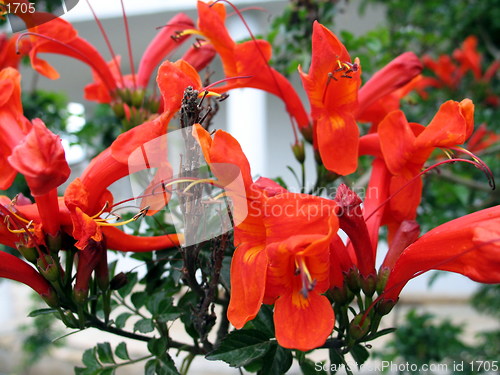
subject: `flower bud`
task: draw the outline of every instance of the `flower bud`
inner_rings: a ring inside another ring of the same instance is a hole
[[[86,302],[88,295],[88,288],[86,289],[79,288],[75,288],[73,293],[74,295],[74,300],[78,305],[82,305]]]
[[[308,124],[310,125],[301,128],[300,130],[305,140],[310,143],[313,143],[313,128],[311,124]]]
[[[382,299],[377,303],[375,307],[375,310],[380,316],[387,315],[397,303],[397,300],[392,300]]]
[[[385,286],[389,277],[391,270],[382,266],[379,270],[378,274],[378,278],[376,288],[378,295],[381,295],[385,288]]]
[[[118,290],[125,286],[128,282],[128,279],[126,274],[122,272],[120,272],[111,279],[110,284],[110,289],[113,290]]]
[[[36,263],[38,257],[38,253],[34,247],[28,247],[23,245],[17,244],[17,249],[26,260],[32,263]]]
[[[138,108],[141,107],[142,107],[144,100],[145,95],[145,91],[143,90],[137,89],[139,90],[136,90],[131,93],[131,105]]]
[[[372,296],[374,293],[376,289],[377,280],[377,276],[375,274],[371,274],[365,277],[361,276],[360,279],[361,287],[363,291],[366,296]]]
[[[359,274],[357,268],[351,268],[348,272],[345,278],[346,283],[350,290],[355,294],[359,293],[360,289],[360,285]]]
[[[298,141],[293,145],[292,146],[292,150],[296,159],[299,163],[303,164],[305,160],[305,149],[304,144],[302,141]]]
[[[49,293],[41,295],[41,296],[47,304],[49,306],[53,308],[55,308],[59,307],[59,301],[58,297],[56,293],[53,289],[50,289]]]
[[[364,315],[360,313],[360,314],[356,315],[352,321],[351,320],[349,331],[350,338],[355,339],[353,340],[358,340],[360,339],[368,333],[370,326],[370,320],[368,316],[364,316]]]
[[[59,264],[55,261],[53,257],[49,255],[46,255],[37,259],[37,266],[41,274],[49,281],[54,282],[58,280],[60,275],[59,268]]]

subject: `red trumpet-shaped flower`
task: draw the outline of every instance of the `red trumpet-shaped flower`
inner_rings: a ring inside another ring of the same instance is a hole
[[[400,108],[400,103],[401,99],[417,86],[422,78],[418,75],[422,72],[423,66],[418,57],[413,52],[406,52],[394,59],[381,69],[374,74],[359,90],[359,109],[356,117],[358,121],[365,122],[371,122],[373,125],[370,131],[372,132],[376,131],[376,125],[389,113]]]
[[[424,164],[436,147],[442,148],[453,147],[463,144],[471,135],[473,128],[473,121],[474,105],[468,98],[461,102],[449,101],[443,104],[427,127],[413,123],[408,123],[402,111],[395,111],[389,114],[379,125],[378,131],[381,148],[386,165],[392,176],[389,189],[391,195],[395,194],[390,201],[390,220],[399,223],[404,220],[411,220],[415,218],[416,209],[420,202],[421,196],[422,182],[421,178],[414,179],[420,172]]]
[[[0,33],[0,70],[9,67],[17,69],[22,58],[21,54],[16,53],[17,49],[16,47],[17,43],[21,43],[21,50],[25,50],[27,46],[26,46],[24,41],[18,41],[19,34],[15,34],[11,36],[8,36],[4,33]]]
[[[221,3],[208,4],[202,1],[198,1],[198,25],[197,30],[185,30],[181,35],[192,33],[202,36],[206,41],[201,43],[209,43],[219,55],[222,61],[225,77],[232,79],[224,85],[213,89],[214,91],[222,93],[235,88],[249,87],[263,90],[279,97],[285,104],[287,110],[301,128],[308,125],[309,120],[299,97],[290,82],[281,74],[269,66],[272,51],[271,46],[267,41],[254,39],[237,44],[231,37],[225,26],[226,14],[225,6]]]
[[[42,297],[49,305],[56,306],[57,304],[57,297],[55,293],[47,280],[42,276],[32,267],[20,259],[10,254],[0,251],[0,277],[11,279],[25,284],[30,287]]]
[[[314,142],[318,149],[324,166],[329,170],[342,175],[350,174],[357,169],[359,131],[355,119],[358,103],[358,91],[360,84],[360,67],[357,61],[353,63],[346,49],[333,33],[316,21],[313,26],[312,49],[312,62],[308,73],[306,75],[299,66],[303,84],[311,104],[311,114],[313,121],[313,132]]]
[[[400,292],[409,280],[429,270],[440,270],[459,273],[479,282],[486,283],[500,283],[500,206],[497,206],[476,212],[448,222],[433,229],[405,248],[398,254],[391,254],[392,258],[389,277],[383,293],[383,299],[396,301]]]
[[[265,302],[275,304],[274,320],[277,340],[281,346],[307,351],[322,345],[331,333],[334,325],[334,313],[330,302],[323,294],[331,287],[330,247],[336,236],[339,224],[335,211],[336,207],[335,202],[321,198],[304,194],[283,193],[269,198],[263,208],[264,222],[266,229],[265,248],[269,261],[266,284]]]
[[[17,172],[7,160],[11,154],[13,149],[22,141],[31,128],[31,124],[23,115],[23,110],[21,100],[20,75],[18,71],[13,68],[7,68],[0,71],[0,131],[2,135],[0,138],[0,190],[4,190],[10,187],[17,173]]]
[[[218,181],[219,185],[225,189],[227,195],[233,200],[233,216],[238,224],[234,229],[234,242],[236,249],[233,255],[231,266],[231,297],[228,309],[228,318],[236,328],[242,328],[244,324],[256,316],[263,301],[265,288],[268,259],[266,251],[264,251],[266,232],[261,211],[265,197],[264,191],[252,180],[249,163],[238,142],[229,134],[223,131],[217,131],[212,139],[207,131],[199,125],[195,125],[193,132],[201,147],[205,159]],[[244,186],[231,186],[231,182],[235,180],[240,175]]]
[[[103,103],[108,103],[125,98],[134,104],[142,104],[144,92],[156,67],[167,56],[179,47],[181,41],[186,40],[188,36],[172,38],[178,31],[194,27],[192,20],[183,13],[179,13],[168,22],[158,33],[145,50],[136,74],[131,60],[132,74],[124,75],[120,67],[120,58],[116,55],[106,35],[104,36],[113,57],[112,61],[108,63],[94,46],[80,36],[70,23],[58,18],[31,29],[27,35],[31,35],[31,47],[29,54],[33,68],[48,78],[55,79],[59,77],[58,72],[49,64],[38,56],[43,53],[53,53],[60,54],[80,60],[91,68],[94,76],[94,82],[85,87],[85,98]],[[196,64],[200,69],[213,58],[213,53],[204,48],[200,52],[201,58],[196,51],[190,51],[186,58]],[[126,31],[128,36],[128,25],[125,21]],[[137,90],[142,90],[140,94],[133,94]],[[102,25],[97,21],[103,32]]]
[[[31,130],[19,144],[14,149],[8,159],[9,163],[20,173],[24,175],[29,188],[37,203],[43,226],[45,231],[51,235],[56,235],[59,229],[59,224],[57,188],[68,179],[71,171],[65,157],[64,150],[59,137],[51,132],[40,119],[35,119]]]

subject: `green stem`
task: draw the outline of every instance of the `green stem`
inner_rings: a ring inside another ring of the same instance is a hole
[[[147,317],[138,310],[126,303],[126,301],[117,293],[114,294],[115,297],[120,303],[122,305],[126,308],[128,309],[135,314],[145,319],[150,319]]]
[[[104,317],[105,324],[108,324],[111,311],[111,291],[109,290],[105,291],[103,291],[102,299],[103,303],[103,307]]]
[[[63,286],[67,288],[69,290],[71,290],[72,273],[74,261],[74,256],[75,252],[72,250],[68,250],[65,254],[65,267],[64,284]]]
[[[140,362],[153,357],[153,355],[149,355],[143,357],[128,361],[103,367],[102,369],[105,370],[109,369],[113,369],[124,366]]]
[[[183,375],[187,375],[190,367],[195,357],[195,355],[191,353],[184,358],[180,370],[180,374]]]
[[[302,184],[301,193],[305,193],[306,185],[306,174],[305,163],[303,162],[299,164],[301,164],[301,174]]]

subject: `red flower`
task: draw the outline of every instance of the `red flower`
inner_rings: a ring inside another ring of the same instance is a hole
[[[335,202],[304,194],[289,193],[270,180],[262,179],[252,182],[249,164],[237,141],[226,132],[217,131],[212,139],[207,131],[196,125],[194,131],[206,160],[217,179],[216,183],[226,189],[226,195],[232,199],[237,224],[234,229],[234,242],[236,247],[231,266],[231,298],[228,311],[228,319],[237,328],[242,328],[244,324],[256,316],[262,303],[275,303],[275,316],[276,336],[281,346],[306,350],[322,345],[333,329],[334,319],[333,310],[327,298],[321,295],[330,287],[330,245],[338,228],[338,221],[335,215]],[[239,172],[245,189],[236,189],[231,184]],[[294,328],[298,326],[305,328],[300,330]]]
[[[383,298],[387,300],[396,300],[401,290],[409,280],[423,273],[433,269],[459,273],[468,277],[475,281],[483,283],[500,283],[500,205],[473,213],[451,221],[437,227],[425,234],[403,250],[390,270],[390,274],[383,293]]]
[[[284,193],[268,199],[264,208],[266,233],[266,250],[269,260],[266,284],[266,301],[275,303],[274,320],[277,341],[281,346],[306,351],[321,346],[332,332],[335,320],[333,310],[328,298],[322,295],[331,287],[330,248],[339,227],[338,220],[335,214],[335,202],[304,194]]]
[[[22,55],[17,53],[16,48],[17,43],[21,44],[20,49],[25,50],[26,45],[25,41],[18,40],[20,34],[15,34],[9,37],[4,33],[0,33],[0,70],[7,67],[11,67],[17,69],[22,58]]]
[[[378,71],[363,85],[359,91],[359,110],[356,117],[358,121],[366,122],[370,122],[375,125],[371,127],[371,132],[376,131],[376,125],[389,113],[400,108],[400,100],[418,85],[421,79],[419,75],[422,71],[423,67],[421,62],[415,54],[411,52],[406,52],[394,59],[384,67]]]
[[[179,13],[168,22],[166,26],[162,28],[146,49],[140,62],[137,74],[123,75],[119,66],[119,57],[114,55],[111,62],[107,63],[96,48],[80,36],[70,23],[58,18],[30,30],[32,47],[29,53],[33,68],[46,77],[56,80],[59,76],[56,70],[45,61],[37,57],[41,53],[53,53],[60,54],[77,59],[90,66],[94,75],[95,82],[88,85],[85,89],[85,97],[90,100],[94,100],[103,103],[110,103],[117,98],[117,90],[128,89],[133,91],[146,88],[156,66],[170,53],[177,48],[186,37],[171,39],[181,30],[194,27],[191,19],[183,13]],[[211,58],[204,49],[202,53],[205,59],[209,60]],[[191,53],[190,58],[198,62],[199,57]]]
[[[3,134],[0,138],[0,190],[5,190],[9,188],[13,181],[17,173],[7,160],[11,154],[13,149],[22,141],[31,128],[31,124],[23,115],[21,100],[20,75],[18,71],[12,68],[7,68],[0,71],[0,132]]]
[[[471,135],[473,128],[473,121],[474,105],[468,98],[460,102],[449,101],[443,104],[427,127],[413,123],[408,123],[402,111],[395,111],[389,114],[379,125],[378,131],[381,148],[386,165],[392,176],[389,191],[391,195],[409,183],[403,190],[394,195],[390,202],[390,220],[399,223],[404,220],[411,220],[415,218],[417,208],[421,200],[422,179],[418,178],[410,183],[412,179],[419,174],[424,164],[436,147],[451,147],[463,144]]]
[[[10,254],[0,251],[0,277],[11,279],[25,284],[30,287],[36,292],[50,305],[56,305],[57,298],[52,288],[46,279],[42,276],[32,267],[20,259]]]
[[[462,44],[461,49],[456,49],[453,53],[453,58],[457,60],[460,64],[460,71],[463,76],[468,70],[472,71],[474,76],[476,80],[480,80],[482,76],[482,72],[481,63],[482,58],[481,54],[477,50],[478,39],[472,35],[467,37]]]
[[[242,328],[244,324],[256,316],[261,306],[264,296],[268,261],[267,254],[264,250],[266,234],[261,209],[265,195],[262,189],[252,181],[249,163],[238,142],[229,134],[220,130],[215,133],[212,139],[207,131],[199,125],[195,125],[193,132],[201,147],[205,158],[213,173],[218,178],[218,184],[224,188],[227,195],[233,200],[233,216],[237,224],[234,230],[234,242],[236,249],[233,255],[231,266],[231,297],[228,309],[228,317],[231,323],[237,328]],[[234,181],[239,173],[243,182],[243,186],[231,186],[231,181]]]
[[[318,149],[325,167],[329,170],[342,175],[350,174],[357,169],[359,131],[355,119],[358,103],[358,91],[360,84],[360,70],[358,62],[351,63],[350,57],[346,49],[333,33],[316,21],[313,26],[312,49],[312,60],[308,75],[303,72],[300,66],[299,69],[304,87],[311,103],[311,114],[313,121],[314,142]]]
[[[220,93],[236,88],[249,87],[264,90],[281,98],[285,104],[287,110],[301,128],[309,125],[309,119],[298,95],[288,80],[274,69],[269,66],[272,51],[271,46],[267,41],[256,39],[236,44],[225,27],[226,11],[224,4],[220,3],[208,4],[198,0],[198,30],[186,30],[185,33],[200,34],[210,43],[221,58],[226,78],[232,78],[225,85],[212,89]]]

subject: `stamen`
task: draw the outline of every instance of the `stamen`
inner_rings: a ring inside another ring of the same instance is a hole
[[[81,60],[90,66],[96,74],[98,74],[103,82],[107,88],[109,92],[113,92],[114,88],[110,87],[105,77],[101,76],[99,69],[95,66],[94,62],[90,59],[83,53],[79,50],[69,45],[58,40],[45,35],[33,32],[25,32],[19,36],[16,42],[16,53],[19,54],[19,46],[21,39],[27,36],[33,36],[37,37],[53,42],[66,48],[81,58]],[[121,83],[125,87],[122,75],[120,71]],[[118,67],[119,70],[121,69]]]
[[[480,169],[487,174],[488,180],[490,185],[494,190],[495,184],[491,170],[487,167],[485,163],[481,161],[481,163],[477,162],[476,160],[472,161],[467,159],[457,158],[453,159],[449,159],[435,164],[425,169],[411,179],[409,181],[394,192],[385,200],[374,209],[364,220],[367,221],[380,209],[389,202],[392,198],[411,184],[417,179],[428,172],[444,164],[451,163],[459,162],[463,162],[471,164]],[[477,157],[474,158],[478,159]]]
[[[193,29],[186,29],[182,31],[176,31],[174,35],[171,35],[171,37],[174,41],[178,41],[179,40],[184,36],[189,35],[198,35],[203,36],[203,35],[199,30]],[[198,38],[197,39],[198,42],[198,39],[202,40],[204,39]]]
[[[107,222],[106,219],[99,219],[93,220],[100,226],[111,226],[116,227],[125,225],[135,221],[147,215],[148,209],[149,211],[149,206],[147,206],[139,211],[139,212],[130,219],[122,222],[112,223]]]
[[[300,275],[302,284],[302,288],[300,291],[304,298],[308,298],[308,293],[314,290],[315,285],[316,287],[317,280],[313,279],[304,261],[301,257],[298,262],[295,258],[296,271],[295,269],[295,275]]]
[[[130,32],[128,24],[128,20],[126,16],[124,4],[123,0],[121,0],[121,4],[124,23],[126,35],[128,53],[129,57],[129,62],[133,81],[133,85],[134,89],[137,89],[135,70],[133,57],[131,43]]]
[[[108,36],[103,26],[90,3],[89,0],[86,0],[86,2],[89,7],[91,11],[95,21],[99,28],[102,35],[113,60],[115,60],[117,55],[116,54],[111,44]],[[119,74],[122,87],[125,87],[124,78],[123,79],[123,74],[119,65],[117,64],[116,63]]]
[[[203,183],[209,183],[212,185],[218,186],[217,183],[218,181],[208,178],[204,179],[200,179],[193,182],[186,187],[183,191],[183,193],[185,193],[193,187],[198,184]]]
[[[97,218],[102,214],[103,214],[106,209],[108,208],[109,204],[109,203],[110,202],[106,201],[103,207],[98,213],[93,216],[90,217],[93,219]]]
[[[248,24],[241,13],[241,12],[231,1],[227,0],[216,0],[209,5],[209,8],[221,1],[228,4],[238,16],[241,20],[244,26],[247,30],[251,39],[256,43],[257,43],[257,39],[251,30]],[[274,84],[278,92],[280,98],[284,98],[285,96],[283,91],[275,76],[272,71],[272,69],[264,53],[258,44],[257,45],[257,49],[260,56],[267,65]],[[295,143],[298,143],[298,135],[295,122],[291,121],[292,128],[295,141]]]

